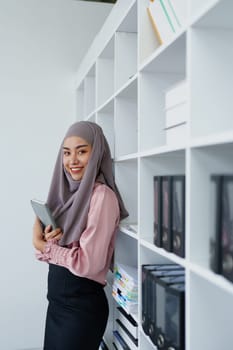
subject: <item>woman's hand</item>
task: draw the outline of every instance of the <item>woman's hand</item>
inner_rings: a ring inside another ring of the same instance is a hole
[[[38,218],[37,217],[33,226],[33,244],[36,249],[42,252],[44,251],[45,246],[46,242],[52,239],[56,241],[57,241],[61,238],[62,234],[61,230],[62,229],[58,228],[54,230],[53,231],[51,225],[48,225],[43,232],[40,222]]]
[[[44,233],[44,240],[47,241],[51,240],[52,239],[56,241],[60,240],[60,239],[62,236],[62,232],[60,228],[56,228],[55,230],[50,230],[52,229],[51,225],[49,225],[45,228]]]

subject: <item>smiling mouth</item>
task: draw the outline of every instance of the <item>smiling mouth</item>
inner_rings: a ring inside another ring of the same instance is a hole
[[[77,167],[75,168],[70,168],[71,173],[76,174],[80,172],[80,170],[81,172],[83,168],[81,167]]]

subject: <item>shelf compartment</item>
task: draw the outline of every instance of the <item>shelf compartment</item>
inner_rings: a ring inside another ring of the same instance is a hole
[[[194,24],[190,30],[190,49],[192,60],[190,60],[190,108],[191,112],[190,121],[190,127],[191,137],[193,138],[226,132],[233,129],[233,120],[232,116],[233,112],[232,96],[231,92],[232,88],[233,70],[232,72],[233,50],[232,42],[233,32],[233,25],[231,15],[233,8],[232,1],[221,1],[199,20]]]
[[[182,28],[176,33],[172,39],[162,45],[160,45],[159,41],[148,14],[147,7],[148,9],[149,1],[147,0],[140,0],[139,3],[139,61],[140,65],[143,64],[151,58],[151,56],[156,55],[158,51],[160,55],[161,50],[166,49],[176,41],[184,31],[186,27],[186,23],[184,23]],[[186,13],[186,19],[187,17],[187,6],[183,13]],[[186,3],[183,1],[184,5]]]
[[[137,240],[127,235],[123,232],[119,230],[118,236],[117,234],[116,242],[114,258],[115,261],[121,264],[127,265],[135,267],[138,267],[137,245]]]
[[[182,35],[179,39],[174,42],[171,46],[142,69],[139,80],[139,127],[140,131],[139,146],[140,151],[145,151],[155,147],[158,147],[166,145],[166,134],[165,130],[166,124],[166,117],[165,100],[166,90],[186,78],[186,63],[185,59],[186,51],[186,35]]]
[[[104,134],[107,140],[109,145],[112,158],[114,157],[114,100],[112,100],[101,109],[97,111],[97,123],[102,127],[103,131]]]
[[[116,96],[115,101],[115,158],[138,152],[138,129],[137,106],[137,98],[138,82],[136,78],[135,80]]]
[[[137,70],[137,33],[116,32],[115,39],[115,92],[119,89],[130,79],[136,74]]]
[[[123,220],[122,223],[128,223],[137,224],[138,220],[138,163],[137,158],[133,160],[129,160],[120,162],[115,162],[115,180],[118,188],[122,196],[125,206],[129,213],[129,217]]]
[[[202,147],[191,149],[190,154],[190,204],[190,217],[188,231],[190,231],[190,247],[187,248],[190,250],[190,258],[191,262],[207,269],[210,269],[210,239],[213,235],[215,224],[215,216],[216,216],[212,197],[213,185],[210,178],[211,174],[233,174],[233,168],[232,158],[233,148],[233,143],[225,144]]]
[[[204,278],[204,279],[194,273],[190,273],[190,295],[189,304],[190,315],[189,336],[187,340],[189,343],[188,349],[192,350],[201,349],[210,349],[214,350],[223,349],[227,349],[232,347],[232,325],[233,321],[232,302],[232,293],[227,293],[215,286]]]
[[[137,3],[135,2],[122,22],[118,28],[115,35],[115,91],[119,90],[127,81],[137,73],[137,11]]]
[[[100,55],[97,60],[96,71],[97,83],[96,81],[97,91],[97,96],[96,98],[97,102],[97,107],[101,106],[107,100],[114,94],[114,37],[112,37]]]
[[[140,225],[139,230],[140,234],[140,238],[145,240],[149,242],[149,243],[153,243],[153,236],[154,234],[153,229],[154,217],[153,210],[154,206],[153,201],[153,177],[160,175],[172,175],[185,174],[186,155],[185,150],[181,150],[158,155],[150,156],[141,158],[139,163],[140,169],[140,179],[142,179],[139,184],[140,188],[140,198],[139,219]]]
[[[166,146],[166,134],[165,130],[166,124],[165,95],[165,90],[176,82],[181,80],[182,76],[173,74],[169,74],[155,73],[154,74],[145,72],[141,74],[140,79],[140,88],[139,121],[140,125],[139,144],[139,151],[146,151],[157,147]]]

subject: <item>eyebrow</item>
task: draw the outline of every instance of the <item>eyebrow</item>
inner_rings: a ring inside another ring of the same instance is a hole
[[[87,147],[89,145],[87,144],[82,144],[84,145],[79,145],[75,147],[75,149],[79,149],[83,147]],[[68,147],[63,146],[63,149],[66,150],[70,150],[70,148]]]

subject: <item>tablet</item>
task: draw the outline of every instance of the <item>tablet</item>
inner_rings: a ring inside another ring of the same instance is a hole
[[[43,227],[43,228],[49,225],[51,225],[53,229],[57,228],[56,222],[55,221],[48,206],[45,202],[36,199],[32,199],[31,202],[32,207],[36,215],[39,219]]]

